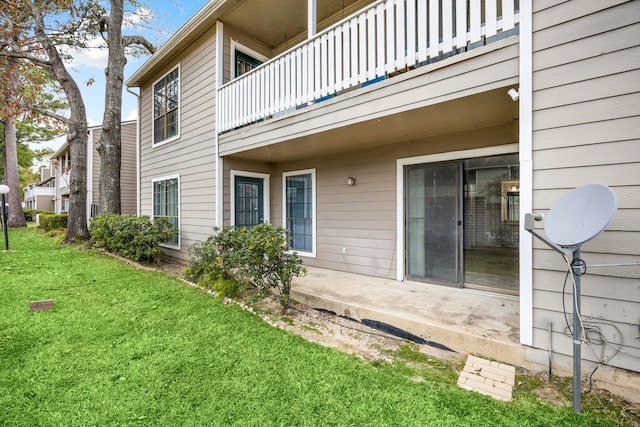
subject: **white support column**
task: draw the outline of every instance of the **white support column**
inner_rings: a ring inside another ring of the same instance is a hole
[[[220,100],[220,88],[224,82],[223,76],[224,40],[224,29],[222,21],[216,21],[216,91],[215,114],[215,172],[216,180],[215,226],[222,228],[223,224],[223,161],[219,153],[220,113],[221,115]]]
[[[523,1],[520,5],[519,80],[519,144],[520,166],[520,225],[524,224],[524,214],[532,211],[533,191],[532,136],[532,99],[533,95],[532,80],[533,76],[532,59],[532,1]],[[533,244],[531,234],[520,232],[520,343],[531,346],[533,342]]]
[[[315,36],[316,34],[317,11],[316,4],[316,0],[308,0],[308,37],[309,39]]]

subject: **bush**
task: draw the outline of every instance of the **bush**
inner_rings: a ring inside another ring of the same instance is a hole
[[[94,247],[101,248],[135,261],[157,261],[162,253],[159,244],[167,241],[179,232],[164,218],[159,218],[152,221],[149,216],[123,215],[107,214],[95,217],[91,221],[89,230]]]
[[[40,215],[40,220],[39,227],[46,231],[59,230],[68,228],[67,227],[68,214],[62,214],[44,213]]]
[[[249,284],[262,293],[270,292],[280,303],[285,311],[291,306],[290,293],[291,283],[294,277],[301,276],[306,273],[301,260],[296,254],[288,251],[288,234],[285,229],[267,224],[261,224],[250,229],[230,227],[214,230],[215,234],[202,243],[193,244],[190,249],[190,265],[185,271],[189,279],[201,284],[215,284],[211,287],[225,294],[229,289],[235,291],[227,282],[232,281],[240,285]]]
[[[48,213],[49,214],[53,214],[53,212],[44,211],[35,209],[23,209],[23,212],[25,217],[25,221],[35,221],[36,217],[37,216],[35,215]]]

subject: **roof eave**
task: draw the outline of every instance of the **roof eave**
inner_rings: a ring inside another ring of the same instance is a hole
[[[229,0],[209,0],[197,13],[178,29],[174,35],[166,42],[137,70],[126,80],[125,84],[129,87],[140,87],[142,83],[148,79],[151,73],[155,72],[160,66],[164,65],[164,60],[176,54],[178,48],[184,44],[192,41],[194,34],[199,34],[220,16],[222,11],[222,6],[233,2]]]

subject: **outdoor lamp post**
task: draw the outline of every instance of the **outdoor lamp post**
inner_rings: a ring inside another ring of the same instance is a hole
[[[7,219],[7,215],[6,202],[5,195],[9,193],[9,187],[5,185],[0,185],[1,203],[1,211],[3,223],[4,235],[5,246],[5,250],[9,250],[8,232]]]

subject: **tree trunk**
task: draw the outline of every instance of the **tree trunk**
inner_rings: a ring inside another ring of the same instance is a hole
[[[99,201],[98,210],[100,214],[112,213],[121,214],[121,188],[120,184],[121,170],[121,117],[122,95],[126,60],[122,34],[123,10],[123,0],[110,0],[110,13],[107,26],[108,32],[108,65],[105,71],[106,77],[105,104],[102,127],[102,132],[97,147],[100,158]]]
[[[87,141],[87,126],[85,105],[78,86],[69,73],[56,47],[46,34],[44,30],[45,26],[42,11],[38,3],[34,2],[32,6],[32,12],[35,19],[35,32],[49,59],[53,76],[61,85],[66,95],[70,111],[68,141],[70,149],[71,164],[70,181],[69,185],[70,191],[69,197],[70,201],[68,216],[67,233],[64,243],[73,243],[79,241],[88,240],[90,236],[88,231],[86,209]]]
[[[22,199],[21,195],[22,191],[19,182],[19,170],[17,150],[17,136],[16,117],[10,112],[5,121],[5,179],[10,190],[8,194],[8,212],[7,225],[10,227],[25,227],[26,223],[22,207]],[[7,99],[8,104],[11,105],[16,101],[18,85],[15,69],[12,65],[10,60],[8,84]]]
[[[7,225],[10,227],[25,227],[26,223],[22,207],[21,189],[19,183],[19,172],[17,152],[17,133],[15,117],[10,116],[6,118],[5,127],[5,154],[6,160],[5,177],[10,190],[8,194],[8,212]]]

